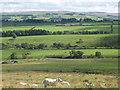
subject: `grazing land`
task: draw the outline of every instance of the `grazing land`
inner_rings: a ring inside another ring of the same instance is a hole
[[[101,35],[97,34],[99,35],[44,35],[38,36],[40,35],[34,36],[24,36],[18,37],[14,40],[10,40],[13,38],[11,37],[3,37],[2,40],[3,43],[8,43],[17,44],[26,43],[33,44],[37,45],[41,43],[45,44],[49,46],[53,44],[54,43],[63,43],[67,44],[70,43],[72,45],[87,46],[99,46],[97,47],[103,46],[104,48],[105,44],[112,46],[117,45],[118,41],[117,36],[118,38],[118,35],[110,34],[101,34],[103,35],[99,34]],[[84,42],[79,44],[75,43],[80,39],[84,40],[82,41]]]
[[[77,60],[71,59],[72,60],[68,59],[59,59],[55,60],[49,59],[33,59],[20,60],[18,64],[13,64],[3,65],[3,71],[7,72],[20,71],[38,71],[53,72],[82,72],[84,73],[91,72],[95,73],[93,72],[104,73],[102,74],[106,73],[110,74],[108,73],[117,73],[118,61],[118,59],[113,59],[109,58],[107,59],[92,59],[94,60],[88,59],[75,59]]]
[[[29,57],[27,58],[36,59],[34,58],[38,59],[45,58],[48,56],[57,56],[55,57],[60,56],[64,57],[62,58],[69,56],[69,51],[71,50],[3,50],[2,53],[3,51],[3,56],[2,57],[5,61],[5,59],[9,59],[10,54],[14,52],[16,52],[18,56],[18,58],[22,59],[20,58],[22,58],[22,53],[27,53],[27,52],[31,54],[27,56]],[[85,56],[93,54],[91,55],[94,55],[96,51],[100,51],[102,53],[103,57],[108,58],[112,58],[113,57],[114,58],[118,56],[118,50],[116,49],[82,49],[78,51],[83,51]]]
[[[100,30],[105,31],[110,31],[111,30],[110,25],[103,25],[105,24],[101,25],[98,24],[98,26],[55,26],[55,24],[53,25],[44,25],[36,26],[35,29],[39,29],[46,30],[54,32],[55,31],[102,31]],[[30,30],[34,25],[30,26],[15,26],[3,27],[2,30],[5,31],[20,30]],[[113,25],[114,32],[112,33],[118,33],[118,25]],[[89,25],[88,23],[87,25]]]

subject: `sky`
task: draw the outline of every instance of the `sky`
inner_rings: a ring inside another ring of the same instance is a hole
[[[0,12],[13,12],[28,11],[66,11],[81,12],[101,12],[116,13],[118,12],[118,4],[119,0],[0,0]]]

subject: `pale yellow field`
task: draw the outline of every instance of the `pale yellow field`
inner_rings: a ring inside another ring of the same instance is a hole
[[[20,71],[22,72],[3,72],[2,75],[2,82],[3,88],[44,88],[42,83],[45,78],[55,78],[60,77],[61,79],[70,83],[70,86],[58,84],[58,85],[53,87],[49,86],[48,88],[57,88],[55,87],[60,88],[89,88],[87,87],[96,88],[117,88],[118,86],[117,81],[118,83],[118,76],[113,75],[109,75],[95,74],[90,74],[74,73],[57,73],[45,72],[29,71],[24,72]],[[30,86],[23,86],[18,84],[21,82],[30,84]],[[93,86],[86,86],[86,84],[84,84],[89,82],[93,84]],[[31,85],[33,84],[40,84],[40,86],[36,87]]]

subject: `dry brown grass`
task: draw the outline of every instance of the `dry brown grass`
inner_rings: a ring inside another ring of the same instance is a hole
[[[46,77],[49,78],[55,78],[59,77],[65,81],[69,82],[70,84],[70,86],[58,84],[58,85],[54,87],[65,88],[87,88],[92,86],[86,86],[85,83],[91,83],[95,85],[92,87],[99,88],[117,88],[118,86],[117,81],[118,77],[117,76],[109,75],[92,74],[88,74],[76,73],[58,73],[42,72],[28,71],[26,72],[4,72],[2,73],[3,77],[2,80],[3,88],[43,88],[43,84],[42,82]],[[30,84],[39,84],[41,85],[37,87],[33,86],[22,86],[18,84],[21,82],[22,82]],[[50,86],[47,88],[51,88]]]

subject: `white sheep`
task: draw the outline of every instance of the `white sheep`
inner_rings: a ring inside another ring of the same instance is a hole
[[[32,84],[32,85],[37,87],[38,86],[40,85],[38,84]]]
[[[62,79],[59,78],[55,79],[46,78],[43,82],[45,88],[48,86],[52,86],[57,84],[58,82],[62,82]]]
[[[66,85],[70,86],[70,83],[65,81],[62,81],[61,83],[62,85]]]
[[[19,84],[25,86],[30,85],[28,83],[24,83],[20,82]]]

